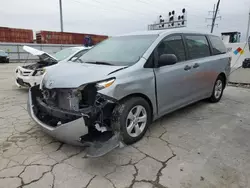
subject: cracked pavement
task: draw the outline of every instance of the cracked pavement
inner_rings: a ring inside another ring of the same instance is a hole
[[[11,188],[22,187],[27,188],[38,187],[69,188],[67,187],[82,188],[171,188],[243,188],[250,187],[250,115],[250,89],[228,87],[220,103],[212,104],[202,101],[168,115],[153,123],[142,140],[133,145],[118,149],[100,158],[87,158],[84,148],[72,146],[61,143],[44,133],[30,118],[26,110],[27,90],[17,88],[14,84],[14,69],[18,64],[0,65],[0,188]]]

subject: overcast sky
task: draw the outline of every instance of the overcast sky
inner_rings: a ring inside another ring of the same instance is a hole
[[[141,30],[146,30],[148,24],[153,23],[160,14],[167,15],[169,11],[174,10],[179,13],[184,6],[187,10],[188,20],[188,29],[195,30],[205,31],[209,32],[210,28],[206,25],[211,24],[211,20],[206,22],[204,18],[209,17],[208,11],[213,9],[213,6],[217,0],[62,0],[63,6],[64,30],[70,32],[89,33],[106,34],[111,36],[117,34]],[[36,31],[43,30],[60,31],[59,12],[59,0],[0,0],[0,26],[32,29]],[[221,0],[220,10],[219,15],[223,16],[221,20],[217,20],[218,28],[215,28],[215,32],[219,34],[226,31],[240,31],[244,37],[246,33],[248,14],[250,7],[250,0]]]

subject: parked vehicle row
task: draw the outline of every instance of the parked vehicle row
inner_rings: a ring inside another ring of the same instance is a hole
[[[225,46],[219,37],[209,34],[193,32],[185,32],[181,30],[162,30],[160,31],[150,31],[133,33],[110,38],[97,45],[78,58],[75,62],[59,63],[47,69],[43,75],[41,83],[30,88],[29,92],[28,111],[33,120],[45,131],[52,136],[66,143],[89,146],[88,155],[94,157],[103,155],[117,147],[122,143],[131,144],[141,139],[152,122],[166,114],[200,100],[208,99],[212,102],[219,102],[227,83],[230,70],[230,63],[231,59],[227,53]]]
[[[5,51],[1,50],[0,51],[0,63],[9,63],[9,57],[7,53]]]

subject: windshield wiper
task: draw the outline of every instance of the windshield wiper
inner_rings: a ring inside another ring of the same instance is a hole
[[[84,62],[87,63],[92,64],[105,65],[113,65],[113,64],[106,62],[101,62],[95,61],[97,62]]]
[[[83,63],[83,61],[79,58],[74,61],[72,62],[77,62],[77,61],[81,63]]]

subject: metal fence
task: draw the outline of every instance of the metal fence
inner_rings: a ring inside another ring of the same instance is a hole
[[[27,43],[29,44],[21,43],[0,43],[0,50],[2,50],[9,54],[10,60],[10,62],[31,62],[39,59],[38,58],[38,57],[32,55],[23,50],[23,46],[26,45],[46,52],[50,54],[53,54],[65,48],[77,46],[75,45],[57,44],[39,44]]]

